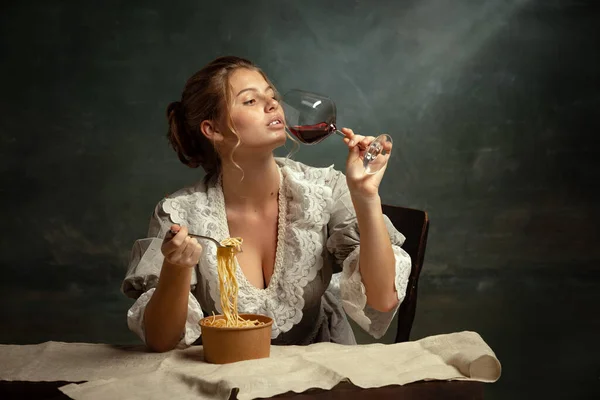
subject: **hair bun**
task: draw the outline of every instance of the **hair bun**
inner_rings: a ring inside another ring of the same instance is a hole
[[[181,116],[182,115],[184,110],[183,108],[183,104],[179,101],[175,101],[175,102],[170,103],[167,108],[167,118],[170,118],[172,113],[174,112],[177,116]]]

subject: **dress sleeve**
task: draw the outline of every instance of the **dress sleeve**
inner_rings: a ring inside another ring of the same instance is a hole
[[[122,292],[127,296],[136,300],[127,313],[127,322],[130,329],[134,332],[145,342],[144,322],[143,320],[145,309],[157,285],[164,258],[161,251],[162,242],[172,223],[169,219],[167,214],[162,210],[162,201],[156,207],[150,221],[147,237],[135,241],[131,252],[128,269],[121,287]],[[178,346],[179,348],[191,345],[200,335],[200,327],[198,323],[204,316],[200,305],[192,292],[197,284],[197,269],[192,272],[190,293],[188,303],[188,311],[185,331]]]
[[[334,257],[336,263],[342,266],[342,272],[334,275],[331,286],[332,291],[340,295],[343,307],[347,314],[351,318],[368,333],[378,339],[384,335],[396,313],[400,304],[404,299],[411,270],[411,258],[401,247],[404,242],[405,237],[395,229],[388,217],[384,215],[384,220],[390,237],[395,258],[395,286],[399,301],[397,307],[387,312],[380,312],[367,305],[366,289],[362,281],[359,267],[360,237],[356,215],[350,196],[345,177],[341,172],[337,171],[332,181],[334,201],[328,227],[327,249]]]

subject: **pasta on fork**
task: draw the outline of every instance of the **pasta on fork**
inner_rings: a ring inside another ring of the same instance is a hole
[[[217,269],[219,281],[220,293],[220,302],[224,318],[217,319],[215,315],[211,318],[204,320],[203,324],[214,327],[247,327],[264,325],[263,322],[256,320],[247,320],[240,317],[238,313],[237,301],[239,288],[236,276],[236,267],[235,256],[240,250],[243,239],[241,237],[223,239],[220,243],[226,247],[217,247]]]

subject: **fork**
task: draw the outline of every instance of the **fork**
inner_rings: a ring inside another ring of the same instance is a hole
[[[231,247],[223,245],[217,240],[211,237],[202,235],[199,235],[188,232],[188,236],[191,236],[199,238],[208,240],[214,243],[217,247],[224,248]],[[178,232],[173,232],[172,230],[169,231],[173,237]],[[242,250],[240,246],[240,248],[240,253]]]

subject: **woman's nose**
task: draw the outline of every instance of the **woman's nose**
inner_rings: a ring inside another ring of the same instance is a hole
[[[266,107],[268,111],[272,111],[276,109],[279,105],[278,101],[276,99],[270,98],[267,101]]]

